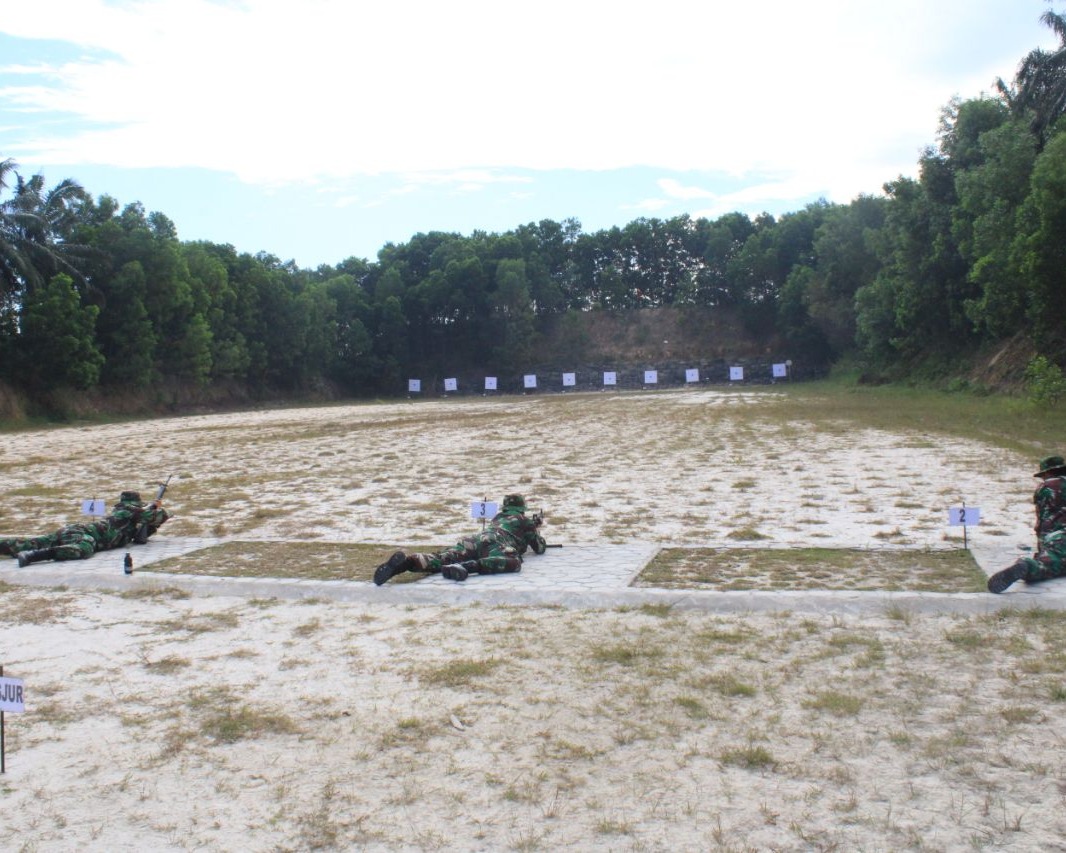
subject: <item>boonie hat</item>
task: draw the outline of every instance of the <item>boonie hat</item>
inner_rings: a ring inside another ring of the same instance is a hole
[[[1066,473],[1066,460],[1060,455],[1054,455],[1043,458],[1040,462],[1040,470],[1033,476],[1041,477],[1049,473],[1061,470]]]

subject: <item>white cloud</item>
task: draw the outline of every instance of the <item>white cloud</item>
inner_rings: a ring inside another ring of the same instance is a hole
[[[0,93],[14,107],[71,114],[95,126],[74,136],[52,136],[46,125],[22,139],[12,155],[25,162],[95,163],[131,166],[197,166],[230,172],[251,183],[274,184],[396,172],[471,188],[507,180],[506,169],[608,169],[635,165],[747,175],[780,174],[781,184],[750,189],[845,197],[912,169],[920,146],[931,141],[940,107],[957,91],[973,97],[997,75],[1009,76],[1029,45],[972,49],[968,65],[937,69],[937,52],[959,49],[959,22],[1019,14],[1017,1],[901,0],[879,5],[845,0],[772,0],[756,5],[659,0],[654,9],[628,2],[544,0],[534,6],[474,0],[394,0],[388,4],[327,0],[244,0],[238,3],[179,0],[110,3],[103,0],[38,0],[5,8],[0,31],[20,37],[67,41],[110,58],[69,60]],[[666,180],[659,184],[667,198],[699,200],[703,191]],[[1036,3],[1029,32],[1041,34]]]
[[[715,194],[708,190],[698,187],[690,187],[681,185],[676,179],[665,178],[659,180],[657,183],[667,197],[671,199],[689,200],[707,198],[714,198]]]

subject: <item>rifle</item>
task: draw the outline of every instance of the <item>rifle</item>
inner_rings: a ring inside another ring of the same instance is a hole
[[[149,522],[143,521],[139,527],[134,538],[134,544],[147,544],[149,533]],[[170,480],[173,475],[169,475],[166,481],[161,483],[155,498],[155,502],[161,501],[164,496]]]
[[[536,528],[538,528],[543,525],[544,515],[543,511],[538,511],[532,514],[532,519]],[[546,543],[544,548],[561,548],[564,546],[559,543]]]

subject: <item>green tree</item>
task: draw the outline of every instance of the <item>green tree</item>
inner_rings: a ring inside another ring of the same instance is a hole
[[[85,248],[71,241],[82,204],[87,198],[85,191],[73,180],[65,180],[50,189],[46,188],[43,176],[39,174],[25,180],[16,170],[17,165],[11,158],[0,161],[0,301],[14,297],[28,288],[45,283],[53,275],[62,272],[79,282],[83,277],[77,262],[85,253]]]
[[[1023,224],[1019,231],[1017,253],[1022,273],[1026,278],[1028,289],[1027,320],[1037,347],[1052,354],[1063,349],[1065,334],[1062,319],[1066,314],[1066,134],[1059,134],[1050,140],[1035,162],[1031,182],[1031,193],[1019,216]]]
[[[1026,120],[1037,141],[1037,149],[1042,149],[1050,137],[1057,122],[1066,110],[1066,18],[1048,9],[1041,15],[1041,21],[1052,30],[1059,39],[1059,46],[1050,52],[1038,48],[1030,52],[1021,62],[1012,85],[1007,85],[1001,78],[996,81],[997,88],[1015,116]]]
[[[21,373],[29,387],[40,390],[64,387],[87,389],[97,384],[104,359],[94,341],[97,306],[83,304],[71,278],[62,274],[54,277],[44,286],[36,288],[26,296],[21,317]]]
[[[496,270],[496,288],[491,300],[494,336],[490,366],[498,370],[509,373],[516,372],[529,363],[532,353],[534,330],[533,314],[524,260],[504,260],[499,263]]]
[[[968,278],[978,292],[966,302],[965,309],[976,330],[986,338],[999,339],[1013,334],[1024,324],[1027,299],[1027,282],[1021,271],[1016,239],[1020,212],[1029,194],[1031,176],[1036,157],[1036,145],[1033,137],[1021,122],[1009,121],[998,127],[987,131],[980,137],[981,163],[955,177],[958,203],[954,213],[953,232],[969,268]]]
[[[100,312],[96,325],[97,339],[105,360],[101,378],[102,384],[134,390],[147,388],[157,377],[154,367],[156,338],[144,302],[147,286],[143,269],[138,261],[128,261],[108,283],[108,301],[105,309]]]
[[[804,294],[809,320],[818,335],[834,356],[847,352],[856,346],[856,331],[855,292],[874,281],[880,266],[876,250],[877,238],[884,224],[887,205],[885,198],[860,196],[848,205],[826,208],[824,221],[816,229],[813,242],[814,264]],[[807,337],[808,345],[814,344],[814,338]]]
[[[176,378],[199,385],[207,385],[210,380],[212,365],[211,355],[213,338],[210,326],[201,314],[197,313],[191,316],[185,325],[185,333],[172,349],[168,361],[168,373]]]

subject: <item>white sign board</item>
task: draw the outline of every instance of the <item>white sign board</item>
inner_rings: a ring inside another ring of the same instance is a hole
[[[536,375],[529,374],[524,376],[524,388],[528,389],[537,388],[537,379]]]
[[[408,386],[409,393],[420,393],[421,389],[421,384],[420,379],[409,379]]]
[[[953,507],[949,509],[949,526],[974,526],[980,524],[981,518],[981,509],[978,507]]]
[[[612,371],[605,371],[603,374],[603,384],[606,386],[615,386],[617,383],[617,379],[616,372]]]
[[[564,373],[562,376],[562,383],[564,387],[572,387],[576,385],[576,373]]]
[[[471,503],[470,508],[471,519],[492,519],[497,513],[497,503],[485,501],[476,501]]]
[[[0,711],[19,713],[24,712],[24,691],[22,679],[6,677],[0,677]]]
[[[787,378],[787,365],[783,363],[772,365],[772,376],[775,378]]]
[[[646,370],[644,373],[644,384],[657,384],[657,370]]]
[[[485,390],[497,390],[497,377],[485,377]]]
[[[692,369],[687,369],[685,374],[686,382],[691,383],[699,381],[699,370],[694,368]]]
[[[106,505],[104,500],[100,499],[82,500],[81,511],[83,515],[94,516],[102,516],[106,514]]]
[[[451,391],[457,391],[457,378],[446,378],[444,381],[444,389],[446,392]]]
[[[729,370],[729,375],[730,381],[742,381],[744,377],[744,369],[740,366],[732,366]]]

